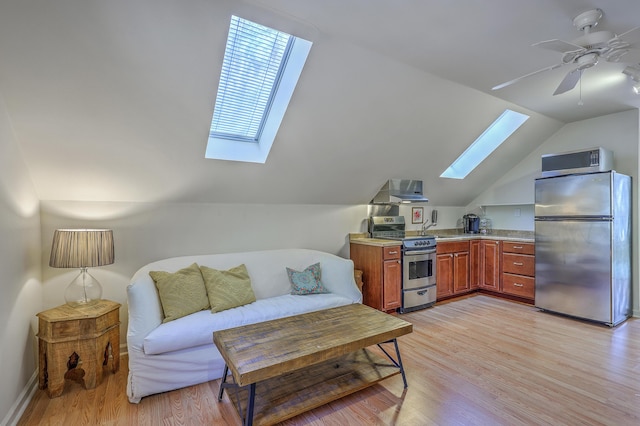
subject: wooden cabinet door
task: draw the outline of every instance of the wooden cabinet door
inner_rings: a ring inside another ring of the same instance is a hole
[[[454,253],[453,258],[453,293],[455,294],[468,291],[470,287],[469,280],[469,252],[461,252],[459,253]]]
[[[481,282],[482,270],[481,243],[481,240],[474,240],[470,242],[469,274],[469,281],[470,289],[475,289],[479,288]]]
[[[389,260],[384,262],[383,271],[383,279],[384,283],[383,288],[383,310],[390,310],[398,308],[401,306],[401,283],[402,275],[401,260]]]
[[[454,258],[452,253],[446,253],[436,255],[436,281],[437,299],[449,296],[453,294],[454,266]]]
[[[495,241],[487,240],[481,242],[483,263],[482,268],[482,278],[481,287],[493,291],[500,291],[500,241]]]

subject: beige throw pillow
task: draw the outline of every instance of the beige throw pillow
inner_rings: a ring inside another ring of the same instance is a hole
[[[164,313],[163,323],[177,319],[195,312],[209,308],[209,301],[201,272],[197,264],[195,263],[188,267],[172,273],[161,271],[150,271],[149,274],[154,281],[159,294]]]
[[[222,311],[236,307],[245,305],[256,301],[255,295],[252,288],[250,278],[246,266],[243,264],[225,271],[218,270],[204,266],[200,266],[205,283],[211,309],[213,313]]]

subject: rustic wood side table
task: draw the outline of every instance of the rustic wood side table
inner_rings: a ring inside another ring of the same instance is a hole
[[[45,389],[51,398],[60,396],[64,389],[65,378],[75,379],[84,384],[85,389],[93,389],[102,382],[103,371],[106,367],[114,374],[119,368],[119,310],[121,304],[106,300],[100,300],[93,304],[76,306],[63,305],[38,313],[39,323],[39,389]]]

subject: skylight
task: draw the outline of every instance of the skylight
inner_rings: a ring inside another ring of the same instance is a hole
[[[483,161],[514,132],[530,117],[524,114],[518,113],[507,109],[439,176],[444,178],[463,179]]]
[[[265,163],[268,155],[311,47],[311,42],[232,15],[205,157],[217,159]]]

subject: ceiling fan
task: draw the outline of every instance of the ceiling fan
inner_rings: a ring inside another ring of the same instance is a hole
[[[620,62],[625,56],[625,63],[636,63],[640,61],[640,51],[635,47],[635,42],[640,40],[640,26],[619,35],[609,31],[592,31],[604,14],[601,9],[593,9],[580,14],[573,19],[573,25],[584,34],[571,42],[555,39],[535,43],[534,46],[559,52],[563,54],[561,62],[546,68],[538,70],[498,85],[491,90],[497,90],[508,86],[528,77],[544,72],[553,70],[566,65],[574,65],[573,69],[567,73],[553,94],[556,95],[564,93],[574,88],[580,79],[583,71],[596,65],[600,59],[610,62]]]

